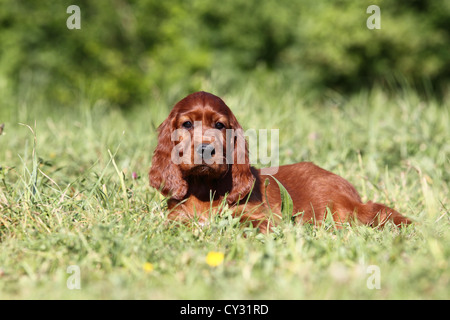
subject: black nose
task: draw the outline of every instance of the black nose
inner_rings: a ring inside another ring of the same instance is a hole
[[[197,149],[197,153],[203,157],[203,159],[207,160],[211,158],[215,153],[215,149],[213,145],[211,144],[201,144]]]

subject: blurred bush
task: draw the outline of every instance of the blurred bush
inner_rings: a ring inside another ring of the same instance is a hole
[[[399,78],[415,83],[425,83],[438,92],[446,89],[450,75],[450,1],[419,0],[401,1],[390,0],[356,1],[230,0],[222,2],[211,0],[138,0],[134,1],[118,0],[111,1],[49,0],[32,1],[16,0],[0,0],[0,88],[10,87],[17,91],[26,83],[38,89],[47,98],[62,104],[67,104],[79,98],[80,94],[95,98],[102,98],[112,103],[125,107],[147,100],[152,93],[177,85],[187,91],[200,89],[202,78],[214,72],[218,73],[251,76],[262,70],[266,75],[282,73],[288,82],[297,83],[306,90],[319,90],[329,88],[344,91],[358,90],[366,86]],[[376,3],[381,9],[381,30],[370,30],[366,27],[367,7]],[[67,6],[76,4],[81,8],[81,30],[67,30]]]

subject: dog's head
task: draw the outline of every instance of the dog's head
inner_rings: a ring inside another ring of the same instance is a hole
[[[204,92],[196,92],[184,98],[176,104],[165,121],[159,126],[158,144],[154,152],[149,177],[151,186],[161,191],[163,195],[180,200],[187,194],[189,178],[195,176],[210,179],[220,180],[231,171],[232,178],[232,186],[227,198],[229,203],[234,203],[248,194],[254,181],[250,168],[247,143],[241,126],[232,112],[222,99],[212,94]]]

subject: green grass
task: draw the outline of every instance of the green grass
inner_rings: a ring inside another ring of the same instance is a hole
[[[295,225],[286,220],[270,234],[264,235],[242,228],[228,215],[217,217],[207,227],[190,229],[166,223],[164,201],[148,184],[147,174],[156,142],[155,128],[167,115],[172,104],[186,93],[174,92],[154,99],[144,106],[126,112],[82,99],[73,108],[53,107],[32,94],[4,99],[0,108],[0,123],[5,122],[4,134],[0,138],[0,299],[54,298],[135,299],[348,299],[450,299],[449,267],[450,249],[449,215],[450,205],[450,108],[448,104],[421,100],[411,89],[392,97],[377,88],[348,98],[331,93],[322,103],[312,102],[294,88],[286,89],[275,81],[258,88],[249,84],[238,90],[223,92],[220,85],[211,81],[204,83],[203,89],[222,95],[246,130],[280,128],[280,164],[311,161],[348,179],[360,192],[363,200],[373,200],[391,205],[417,222],[411,226],[400,230],[390,225],[381,230],[358,226],[336,230],[330,221],[317,228]],[[66,269],[73,264],[80,268],[81,289],[69,290],[66,284],[70,276]],[[224,252],[224,262],[217,267],[209,266],[204,259],[210,251]],[[368,289],[367,282],[371,283],[370,265],[378,266],[380,273],[380,289]]]

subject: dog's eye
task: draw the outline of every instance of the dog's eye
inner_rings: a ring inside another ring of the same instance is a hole
[[[218,121],[215,125],[215,128],[220,130],[226,127],[225,126],[223,123],[219,122]]]
[[[192,123],[189,121],[187,121],[183,123],[182,126],[187,129],[192,128]]]

